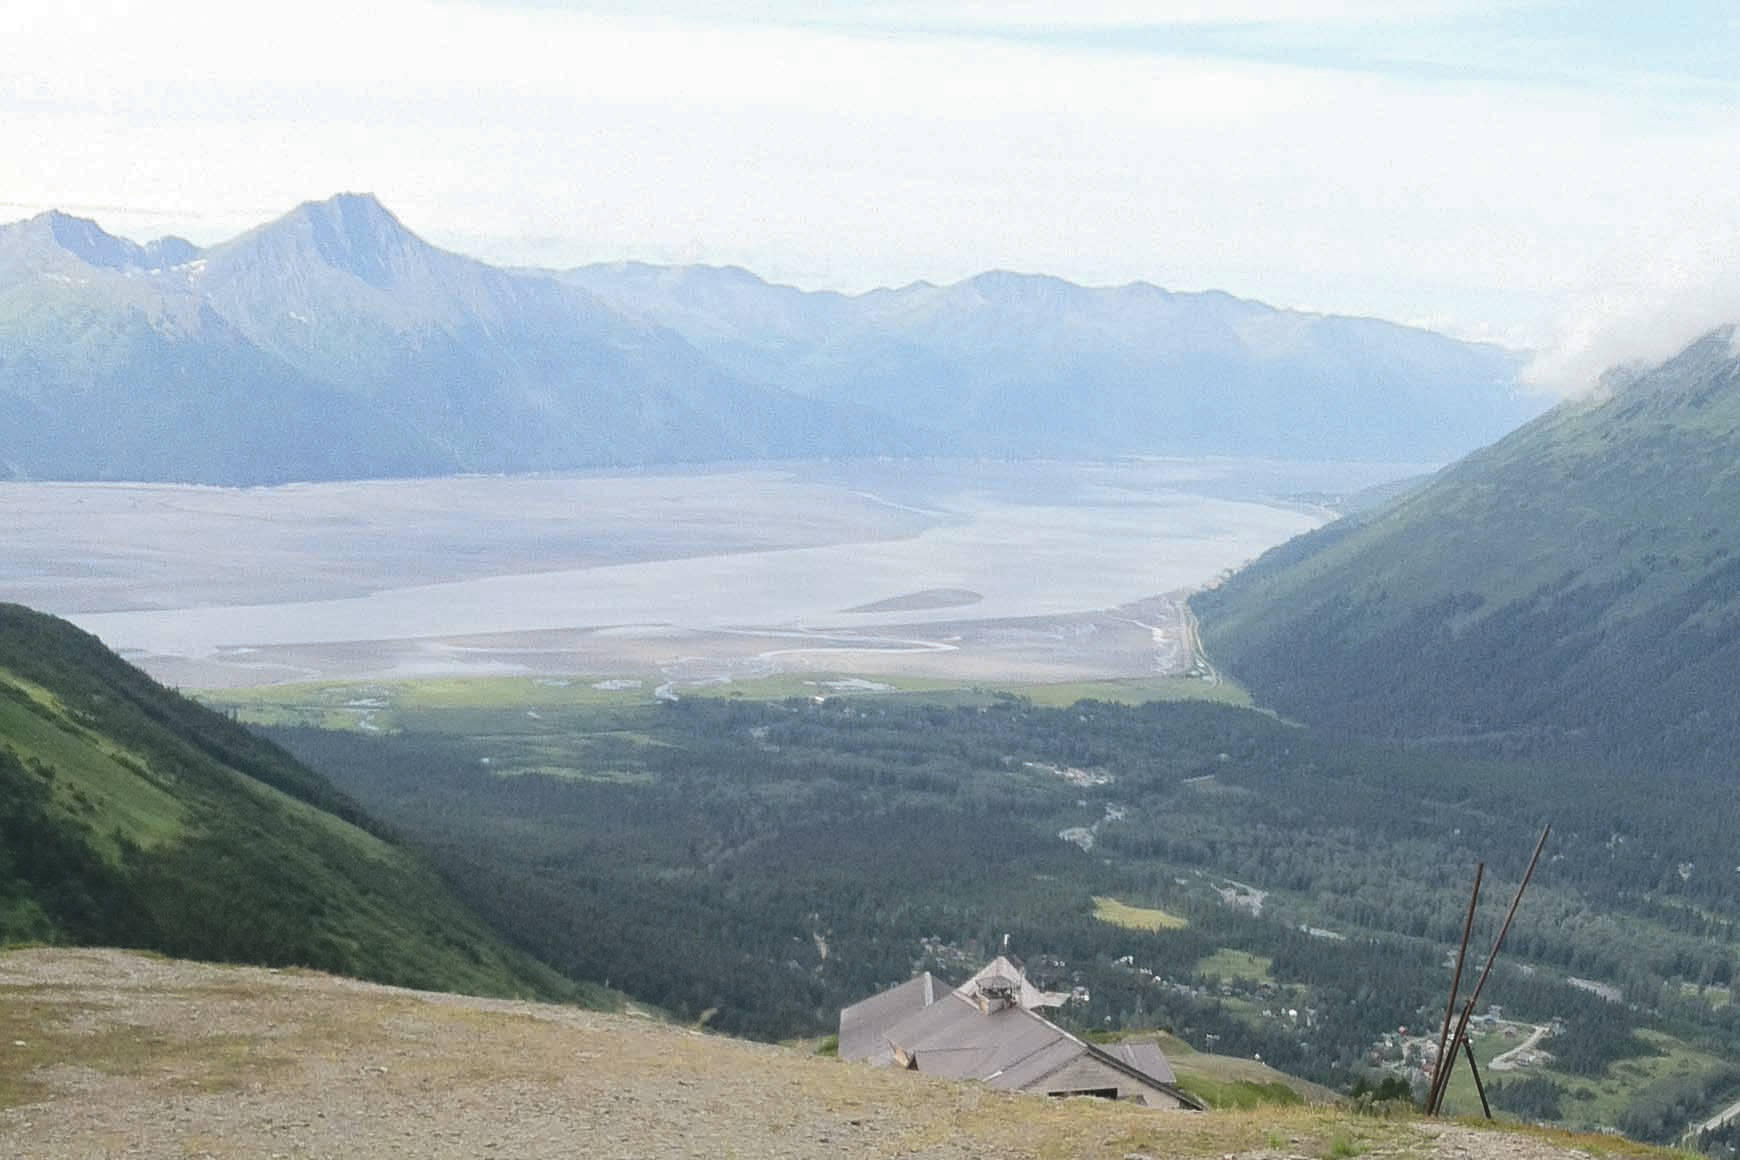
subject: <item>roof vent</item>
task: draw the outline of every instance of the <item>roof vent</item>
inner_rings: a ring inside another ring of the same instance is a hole
[[[980,1010],[987,1014],[1019,1004],[1020,981],[1004,975],[987,975],[976,980],[975,995]]]

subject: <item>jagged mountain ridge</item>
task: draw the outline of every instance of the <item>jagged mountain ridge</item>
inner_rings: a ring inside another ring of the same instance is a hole
[[[169,480],[230,483],[816,456],[967,454],[1008,455],[1233,454],[1422,460],[1448,456],[1507,429],[1540,405],[1515,391],[1517,355],[1375,321],[1296,314],[1218,294],[1178,295],[1147,285],[1091,290],[1058,279],[991,273],[944,288],[923,284],[853,296],[774,286],[745,271],[623,265],[558,272],[501,269],[427,244],[368,194],[306,203],[279,219],[204,251],[177,237],[138,245],[56,212],[0,228],[0,477]]]
[[[1381,321],[1284,311],[1219,292],[1175,293],[1144,283],[1093,289],[1048,276],[993,271],[946,287],[924,283],[852,296],[772,285],[738,268],[660,267],[629,263],[583,267],[560,275],[628,310],[669,326],[737,375],[819,398],[861,402],[898,419],[945,432],[958,446],[991,454],[1234,454],[1308,458],[1447,459],[1499,436],[1542,411],[1546,403],[1517,390],[1519,355]]]
[[[1275,709],[1306,720],[1366,733],[1473,741],[1508,748],[1701,769],[1725,769],[1740,752],[1740,730],[1731,711],[1732,686],[1740,674],[1740,512],[1740,350],[1730,327],[1711,333],[1659,367],[1618,377],[1447,469],[1422,488],[1379,512],[1338,522],[1277,548],[1219,588],[1195,598],[1209,650]]]
[[[591,295],[535,274],[504,271],[422,243],[372,198],[351,196],[302,206],[286,218],[210,250],[199,285],[221,315],[233,319],[258,344],[325,382],[348,384],[474,469],[504,471],[647,462],[863,453],[873,448],[913,446],[895,427],[848,407],[833,408],[738,381],[722,373],[673,332],[627,318]]]
[[[392,423],[337,387],[322,383],[261,348],[209,306],[193,284],[198,252],[169,238],[142,248],[112,237],[88,221],[51,214],[0,228],[0,478],[133,479],[226,483],[438,470],[442,460]]]
[[[0,469],[15,477],[160,479],[222,483],[484,471],[518,471],[626,464],[929,450],[923,439],[858,408],[822,403],[732,379],[671,331],[627,318],[587,293],[535,274],[505,271],[429,246],[371,197],[341,194],[202,252],[166,240],[143,248],[105,235],[95,224],[48,214],[0,230],[0,417]]]

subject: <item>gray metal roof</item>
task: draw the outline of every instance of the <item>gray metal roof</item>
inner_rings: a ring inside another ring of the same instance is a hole
[[[1166,1090],[1190,1108],[1203,1105],[1175,1087],[1175,1072],[1156,1042],[1133,1042],[1101,1047],[1085,1042],[1018,1003],[982,1007],[970,984],[950,992],[926,973],[841,1011],[840,1058],[883,1064],[894,1063],[898,1050],[923,1073],[951,1078],[979,1080],[999,1089],[1018,1090],[1040,1087],[1043,1080],[1082,1056],[1090,1057],[1141,1082]],[[987,976],[1004,961],[1000,959],[978,977]]]
[[[889,1038],[917,1062],[917,1071],[951,1077],[989,1080],[1022,1064],[1036,1054],[1069,1038],[1066,1033],[1035,1014],[1015,1005],[985,1014],[975,1001],[954,993],[889,1029]]]
[[[842,1060],[887,1063],[893,1056],[886,1032],[907,1017],[929,1006],[946,993],[946,985],[938,982],[927,971],[904,983],[843,1009],[840,1014],[838,1054]]]
[[[1157,1042],[1150,1041],[1138,1042],[1128,1041],[1104,1047],[1104,1051],[1146,1075],[1164,1083],[1171,1084],[1176,1082],[1175,1072]]]

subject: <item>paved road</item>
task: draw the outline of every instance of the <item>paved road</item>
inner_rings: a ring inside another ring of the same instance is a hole
[[[1736,1100],[1708,1119],[1694,1125],[1688,1129],[1685,1139],[1690,1139],[1701,1133],[1714,1130],[1722,1127],[1740,1116],[1740,1100]]]

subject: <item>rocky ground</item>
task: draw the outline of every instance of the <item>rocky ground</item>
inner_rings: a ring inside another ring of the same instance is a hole
[[[1259,1160],[1337,1160],[1358,1155],[1446,1160],[1563,1160],[1584,1155],[1573,1143],[1473,1127],[1382,1120],[1324,1107],[1224,1113],[1153,1112],[1099,1101],[1001,1095],[983,1088],[882,1071],[622,1016],[537,1004],[420,993],[302,972],[200,965],[117,951],[27,949],[0,954],[0,1155],[26,1157],[694,1157],[699,1158],[892,1157],[977,1158],[1148,1157]]]

